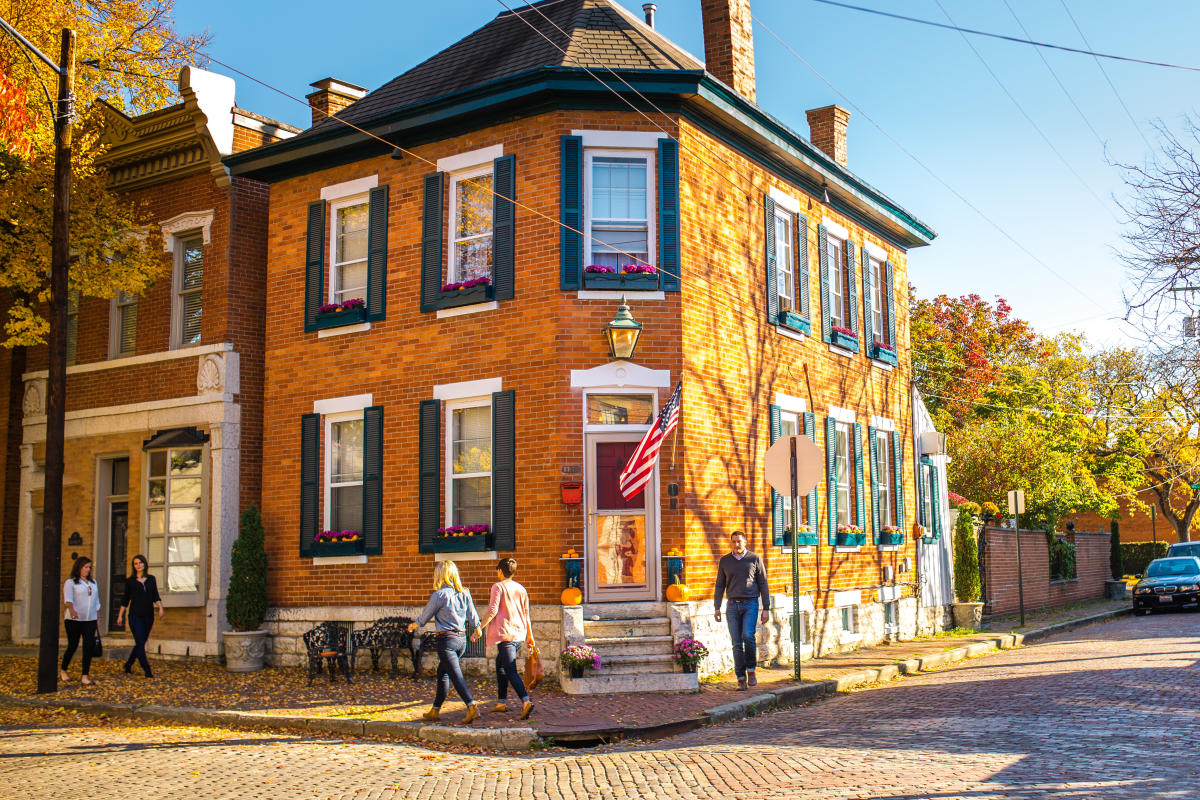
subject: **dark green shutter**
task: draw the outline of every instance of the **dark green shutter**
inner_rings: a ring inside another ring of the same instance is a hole
[[[929,519],[925,513],[925,506],[930,490],[926,465],[923,460],[918,462],[916,472],[918,484],[917,489],[918,494],[917,503],[917,515],[918,523],[924,527],[927,535],[933,535],[932,503],[929,503],[930,513]]]
[[[665,291],[680,291],[681,281],[680,187],[679,164],[679,143],[671,139],[658,139],[658,238],[659,242],[658,267],[661,272],[660,287]]]
[[[382,483],[383,461],[383,406],[373,406],[364,409],[362,516],[364,551],[365,555],[378,555],[382,553]]]
[[[836,475],[837,457],[837,441],[836,420],[832,417],[826,417],[825,436],[827,467],[827,515],[828,543],[834,545],[837,531],[838,510],[837,505],[837,479]]]
[[[565,290],[578,290],[581,285],[583,250],[583,157],[582,136],[562,136],[561,140],[560,179],[560,289]]]
[[[872,426],[868,428],[869,449],[871,472],[870,483],[871,487],[873,543],[878,546],[881,532],[879,493],[880,455],[878,451],[877,429]]]
[[[819,533],[818,498],[818,492],[815,485],[808,495],[808,522],[810,534],[814,543]],[[815,415],[811,412],[806,412],[803,416],[804,432],[812,442],[816,444]]]
[[[316,330],[316,319],[319,307],[325,303],[324,294],[325,245],[325,225],[326,205],[325,201],[316,201],[308,205],[306,254],[305,259],[305,289],[304,326],[306,331]]]
[[[903,490],[904,484],[903,461],[903,442],[894,431],[890,437],[892,443],[894,492],[894,502],[896,525],[900,528],[901,532],[906,534],[905,507]]]
[[[886,311],[887,317],[887,344],[898,350],[896,338],[896,321],[895,317],[896,311],[893,270],[892,262],[888,261],[884,265],[886,280],[887,307]]]
[[[428,553],[435,552],[437,541],[437,531],[440,526],[441,452],[441,403],[437,400],[421,401],[419,414],[418,489],[418,538],[419,552]]]
[[[853,445],[855,464],[855,472],[854,477],[856,485],[855,502],[856,524],[865,531],[865,510],[863,450],[861,435],[861,425],[855,422],[852,427]]]
[[[782,546],[784,542],[783,534],[785,525],[791,521],[785,521],[784,516],[783,496],[772,488],[771,494],[772,500],[772,527],[775,546]],[[781,408],[777,405],[773,404],[769,406],[770,444],[774,445],[782,434]]]
[[[861,331],[859,326],[856,271],[856,244],[848,239],[844,242],[846,286],[846,298],[848,310],[847,325],[857,339],[859,339]]]
[[[320,455],[320,436],[321,418],[319,414],[306,414],[301,416],[300,499],[300,535],[299,552],[302,557],[312,556],[315,538],[319,531]]]
[[[938,536],[942,536],[942,521],[940,503],[940,489],[936,467],[931,464],[928,466],[930,493],[933,521],[933,535]]]
[[[493,280],[494,296],[495,300],[508,300],[514,297],[515,277],[515,156],[509,155],[494,159],[493,170],[494,191],[493,200]]]
[[[492,393],[492,526],[494,548],[498,551],[511,551],[516,549],[515,536],[516,526],[515,505],[515,392],[510,390]]]
[[[797,225],[794,250],[796,261],[797,301],[796,305],[800,315],[806,320],[811,321],[810,273],[809,264],[808,233],[808,220],[806,216],[798,214],[796,219]]]
[[[424,183],[422,214],[421,278],[421,312],[436,311],[443,283],[443,211],[444,175],[440,171],[425,176]]]
[[[822,319],[821,330],[823,342],[831,342],[831,320],[829,274],[830,268],[828,253],[828,234],[825,225],[819,225],[817,241],[821,298],[821,315]]]
[[[769,195],[764,198],[765,214],[765,237],[767,315],[768,324],[776,324],[779,320],[780,304],[778,290],[777,257],[776,252],[776,238],[774,226],[776,203]]]
[[[367,307],[367,319],[371,321],[384,320],[386,310],[386,271],[389,207],[389,187],[385,185],[371,189],[369,197],[368,239],[366,303]]]
[[[863,321],[864,340],[869,356],[874,342],[871,297],[872,290],[871,271],[871,260],[867,250],[864,246],[861,251],[862,273],[863,280],[862,287],[864,322]]]

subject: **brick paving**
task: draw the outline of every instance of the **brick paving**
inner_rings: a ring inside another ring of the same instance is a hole
[[[1200,736],[1200,613],[1178,613],[1148,618],[1126,618],[1064,634],[1035,645],[798,708],[697,731],[668,740],[583,751],[512,756],[454,755],[403,744],[352,742],[210,729],[44,722],[0,729],[0,797],[77,798],[81,789],[135,784],[137,795],[161,798],[443,798],[447,800],[617,798],[693,798],[879,800],[1041,798],[1113,800],[1200,798],[1200,761],[1195,756]]]

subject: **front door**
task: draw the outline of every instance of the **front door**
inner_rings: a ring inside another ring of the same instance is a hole
[[[585,590],[589,602],[658,600],[659,583],[659,549],[656,514],[656,481],[652,479],[643,492],[627,500],[619,489],[619,476],[640,441],[640,434],[589,434],[587,438],[587,576]]]
[[[126,566],[126,540],[128,529],[128,502],[123,501],[109,503],[109,567],[107,573],[109,585],[108,618],[108,631],[123,630],[125,626],[116,624],[124,595]]]

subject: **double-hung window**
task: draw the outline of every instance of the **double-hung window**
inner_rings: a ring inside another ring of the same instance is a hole
[[[199,593],[205,536],[207,531],[204,489],[205,484],[204,449],[198,447],[153,450],[146,452],[146,552],[149,572],[153,574],[166,591],[175,594]]]
[[[203,306],[202,302],[204,265],[203,242],[202,237],[198,234],[194,236],[181,237],[177,243],[176,309],[178,346],[186,346],[200,343],[202,334],[202,318]]]
[[[352,299],[366,300],[367,286],[367,262],[369,201],[366,195],[336,201],[330,204],[331,224],[330,261],[327,303],[340,304]]]
[[[586,152],[585,179],[587,183],[586,207],[587,228],[585,232],[586,264],[614,268],[635,264],[654,264],[654,226],[652,200],[654,193],[654,155],[650,152],[615,150],[598,150],[588,148]]]
[[[485,166],[451,175],[451,194],[450,257],[447,283],[459,283],[482,278],[492,280],[493,262],[493,193],[494,175],[493,166],[491,161]]]
[[[798,302],[794,269],[795,264],[793,234],[795,227],[793,215],[776,206],[774,216],[774,227],[776,286],[780,311],[784,312],[801,313]]]
[[[111,357],[129,356],[135,354],[138,307],[138,296],[119,291],[112,303],[110,348]]]
[[[829,267],[829,316],[832,327],[850,330],[850,298],[846,259],[846,242],[828,233],[822,245],[826,251]]]
[[[877,493],[877,512],[879,516],[879,528],[897,525],[897,519],[893,496],[893,486],[895,482],[893,471],[894,458],[893,445],[895,434],[891,431],[877,430],[875,434],[876,438],[876,458],[874,479]]]
[[[887,316],[889,312],[884,266],[883,262],[871,255],[867,255],[866,260],[867,283],[870,297],[872,317],[870,321],[872,337],[872,342],[886,345],[890,344],[888,333],[888,321]]]
[[[325,504],[325,529],[331,531],[363,531],[364,418],[361,413],[329,415],[325,418],[327,474]]]
[[[836,426],[836,461],[835,471],[837,515],[836,519],[838,527],[859,525],[855,512],[856,504],[854,477],[855,471],[854,435],[853,437],[854,425],[850,423],[838,422]]]
[[[489,399],[456,401],[447,405],[446,428],[447,432],[446,487],[447,526],[467,526],[490,525],[492,521],[492,407]]]

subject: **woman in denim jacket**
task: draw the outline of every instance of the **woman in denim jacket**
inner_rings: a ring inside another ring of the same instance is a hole
[[[481,626],[470,592],[462,586],[456,565],[451,561],[441,561],[434,567],[434,591],[418,619],[408,627],[411,633],[432,619],[435,623],[437,647],[439,658],[436,693],[432,708],[422,716],[427,721],[437,721],[451,684],[468,708],[463,722],[469,724],[479,716],[478,707],[463,676],[460,660],[465,652],[468,634],[478,632]]]

